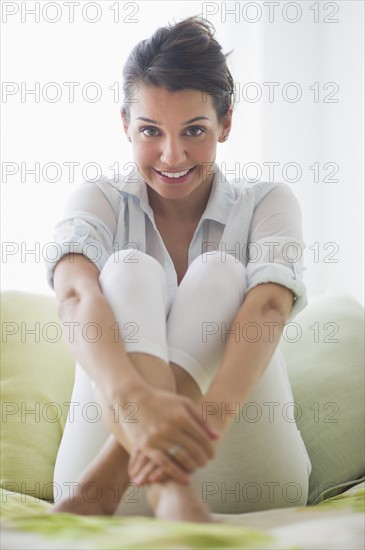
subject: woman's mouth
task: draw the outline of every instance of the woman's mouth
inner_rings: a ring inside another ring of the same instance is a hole
[[[175,173],[155,170],[155,171],[161,180],[167,183],[175,184],[180,183],[182,183],[188,180],[195,169],[196,167],[195,165],[194,167],[188,170],[176,172]]]

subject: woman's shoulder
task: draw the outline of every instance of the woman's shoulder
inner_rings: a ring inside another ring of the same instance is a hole
[[[271,191],[275,189],[292,192],[290,186],[286,183],[282,181],[251,180],[241,178],[237,181],[236,179],[229,179],[228,177],[228,181],[233,188],[237,199],[240,195],[251,195],[257,197],[261,195]]]
[[[119,210],[123,206],[129,194],[140,195],[141,191],[140,179],[133,178],[130,172],[123,172],[109,176],[103,173],[94,179],[83,180],[77,187],[73,195],[90,198],[92,200],[98,200],[98,197],[102,194],[103,198],[107,200],[111,207],[115,210]]]
[[[127,195],[133,194],[131,195],[142,196],[144,188],[144,183],[139,173],[138,169],[136,169],[135,163],[127,163],[125,170],[118,173],[114,173],[111,177],[103,174],[96,180],[94,180],[94,184],[100,188],[104,193],[116,196]],[[129,169],[129,165],[131,165]]]
[[[254,209],[268,194],[271,199],[277,199],[286,198],[296,200],[295,194],[291,188],[286,182],[280,181],[247,180],[242,178],[237,181],[235,178],[227,181],[232,187],[236,201],[246,203],[244,204],[251,203]]]
[[[79,184],[84,188],[89,188],[90,190],[98,188],[105,193],[113,194],[120,193],[123,187],[123,174],[117,174],[113,176],[108,176],[102,172],[97,178],[84,180]]]

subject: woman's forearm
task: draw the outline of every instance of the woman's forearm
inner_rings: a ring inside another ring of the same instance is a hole
[[[281,314],[274,309],[262,310],[256,306],[248,304],[244,302],[236,316],[235,320],[226,335],[222,333],[222,338],[226,345],[221,366],[206,395],[201,398],[202,406],[203,420],[210,422],[222,432],[226,430],[234,419],[234,415],[228,413],[235,410],[236,403],[244,404],[248,397],[263,374],[271,359],[279,342],[285,322]]]
[[[64,338],[72,354],[103,393],[106,396],[111,398],[117,393],[121,395],[125,394],[127,399],[129,392],[143,384],[142,378],[135,369],[126,352],[123,344],[118,325],[115,320],[112,310],[102,293],[86,292],[75,299],[70,298],[62,305],[62,309],[59,313],[62,324]]]

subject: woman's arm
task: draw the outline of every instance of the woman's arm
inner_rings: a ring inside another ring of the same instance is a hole
[[[234,414],[229,414],[229,411],[234,411],[237,403],[241,405],[245,402],[264,372],[270,361],[280,340],[283,328],[290,314],[293,304],[293,292],[280,284],[272,283],[264,283],[256,286],[248,292],[234,320],[228,337],[221,366],[206,395],[201,400],[202,419],[214,427],[221,434],[225,433],[234,419]]]
[[[249,289],[230,329],[238,331],[228,336],[221,366],[204,399],[203,412],[208,407],[207,403],[211,400],[211,408],[218,409],[214,414],[205,416],[207,421],[219,419],[220,431],[225,431],[234,418],[233,414],[223,414],[230,409],[234,410],[235,404],[245,402],[271,360],[280,339],[285,323],[306,306],[306,291],[302,275],[304,259],[303,252],[306,246],[303,240],[301,207],[295,195],[288,185],[281,183],[272,189],[255,205],[249,229],[248,242],[247,284]],[[258,257],[250,258],[251,245],[255,245],[252,252],[259,251]],[[257,192],[260,197],[260,187],[254,188]],[[256,327],[259,335],[256,339]]]
[[[115,332],[109,328],[115,326],[114,315],[102,292],[98,282],[99,270],[93,263],[81,254],[68,254],[57,263],[54,274],[54,288],[58,305],[58,315],[63,324],[62,328],[65,340],[72,354],[82,366],[98,388],[107,395],[112,395],[114,389],[118,386],[123,393],[127,395],[144,383],[130,361],[121,342],[115,340]],[[85,339],[85,329],[89,323],[95,323],[102,337],[93,344]]]

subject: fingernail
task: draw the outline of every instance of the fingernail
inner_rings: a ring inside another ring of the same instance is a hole
[[[132,482],[137,484],[138,485],[142,485],[142,478],[137,476],[138,477],[136,477],[130,481],[132,481]]]

